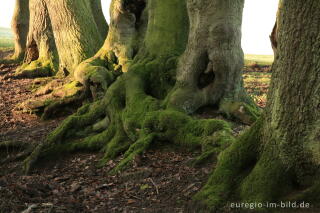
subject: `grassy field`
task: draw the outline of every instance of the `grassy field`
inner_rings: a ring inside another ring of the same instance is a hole
[[[267,99],[267,94],[270,83],[271,75],[270,66],[273,62],[273,55],[255,55],[249,54],[245,56],[245,65],[243,77],[244,81],[244,85],[246,89],[249,94],[255,101],[260,107],[265,107]]]
[[[256,64],[260,66],[268,66],[272,65],[273,61],[274,60],[273,55],[260,55],[246,54],[245,57],[245,65],[247,66],[251,66]]]
[[[13,35],[10,29],[8,28],[4,28],[0,27],[0,47],[1,49],[5,48],[3,49],[9,48],[13,48],[14,44],[13,39]]]

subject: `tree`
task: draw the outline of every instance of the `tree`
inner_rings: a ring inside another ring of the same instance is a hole
[[[235,117],[248,124],[252,123],[256,119],[255,114],[250,107],[254,105],[252,101],[246,93],[242,85],[243,52],[241,48],[241,35],[242,13],[244,1],[240,0],[234,1],[215,1],[203,0],[201,1],[189,1],[188,7],[189,11],[190,27],[188,46],[181,59],[179,64],[177,76],[177,82],[170,100],[170,104],[182,109],[188,113],[192,113],[203,106],[212,105],[218,105],[220,110]],[[241,109],[243,108],[243,114]]]
[[[12,60],[16,60],[18,61],[23,59],[25,51],[28,31],[29,21],[29,8],[28,3],[29,5],[29,0],[16,0],[15,5],[14,13],[11,24],[12,29],[14,34],[15,46],[15,51],[11,58]]]
[[[320,6],[319,2],[315,0],[308,0],[303,2],[297,1],[281,0],[279,6],[275,36],[272,41],[276,41],[276,51],[270,90],[268,96],[267,108],[260,119],[243,135],[220,155],[217,166],[209,181],[202,191],[195,197],[204,204],[212,208],[222,206],[226,201],[237,200],[248,202],[271,202],[281,200],[288,200],[309,202],[319,208],[319,169],[320,115],[319,104],[320,78],[319,74],[320,60],[320,28],[319,24],[320,18],[319,12]]]
[[[102,7],[101,0],[91,0],[90,4],[91,6],[92,13],[94,17],[96,25],[97,25],[98,29],[103,40],[106,38],[108,30],[108,25],[104,16],[103,13]]]
[[[100,1],[78,0],[61,0],[57,1],[41,0],[30,0],[31,15],[30,16],[30,26],[27,45],[27,49],[24,62],[17,70],[16,77],[32,78],[50,76],[56,76],[44,85],[37,90],[37,98],[22,103],[20,107],[25,110],[36,112],[43,109],[50,108],[50,104],[56,106],[58,101],[65,100],[60,104],[73,103],[82,98],[78,96],[81,92],[82,88],[78,83],[73,81],[73,70],[84,60],[93,56],[103,43],[103,37],[107,30],[107,25],[102,14]],[[97,27],[105,27],[104,30],[99,31]],[[94,17],[93,12],[100,16],[100,18]]]
[[[155,141],[167,141],[190,148],[202,147],[203,153],[198,160],[207,158],[218,152],[233,141],[229,124],[225,121],[213,119],[196,119],[189,115],[205,105],[219,105],[222,112],[248,123],[253,122],[258,114],[254,105],[246,95],[241,85],[241,72],[243,61],[243,55],[240,45],[240,34],[243,0],[232,1],[218,0],[213,2],[205,0],[203,5],[192,0],[188,1],[188,8],[185,0],[151,0],[147,2],[140,0],[114,0],[111,4],[111,20],[108,36],[103,46],[95,56],[84,61],[75,69],[74,74],[76,80],[82,83],[87,91],[91,92],[94,102],[83,106],[75,114],[68,117],[61,126],[51,133],[45,141],[35,148],[31,155],[25,161],[25,172],[29,170],[39,157],[43,157],[51,153],[61,153],[65,151],[85,150],[104,150],[105,154],[100,165],[124,151],[124,158],[112,172],[116,172],[127,166],[135,156],[142,153]],[[201,44],[204,49],[200,51],[195,47],[200,38],[209,38],[203,41],[213,43],[209,45]],[[184,56],[179,60],[179,56],[186,50]],[[201,69],[192,70],[199,64]],[[232,15],[226,17],[222,11]],[[177,81],[175,72],[178,68]],[[195,97],[199,100],[193,103]],[[190,73],[192,78],[186,77]],[[200,94],[200,99],[195,96]]]

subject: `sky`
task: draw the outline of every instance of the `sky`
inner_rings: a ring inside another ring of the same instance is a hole
[[[245,4],[243,16],[242,33],[242,46],[244,53],[249,54],[259,54],[272,55],[273,53],[270,43],[269,36],[271,32],[275,22],[278,0],[245,0]],[[14,0],[1,0],[0,7],[0,27],[10,27],[10,24],[14,8]],[[102,0],[103,4],[103,10],[107,20],[109,20],[109,9],[108,9],[111,0]]]

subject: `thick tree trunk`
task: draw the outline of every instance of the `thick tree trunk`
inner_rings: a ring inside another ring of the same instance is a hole
[[[172,96],[169,105],[182,109],[188,113],[193,113],[202,106],[213,105],[219,106],[220,110],[239,118],[246,123],[252,123],[255,119],[248,110],[254,105],[251,99],[247,96],[242,84],[243,52],[241,48],[241,33],[242,13],[244,4],[244,0],[208,0],[196,1],[190,0],[188,3],[190,26],[189,38],[187,48],[180,60],[177,76],[177,81],[175,91]]]
[[[34,77],[49,76],[55,74],[58,70],[59,57],[58,57],[53,34],[51,23],[48,12],[46,4],[44,0],[30,0],[29,6],[30,10],[30,21],[29,32],[27,42],[27,46],[25,55],[24,59],[24,63],[17,71],[16,76],[30,78]]]
[[[179,57],[185,50],[188,40],[189,21],[187,7],[187,1],[177,0],[113,0],[111,4],[111,20],[108,36],[103,46],[95,56],[82,62],[75,71],[75,79],[83,84],[93,95],[95,102],[84,106],[76,113],[65,120],[62,125],[49,135],[46,141],[38,146],[25,161],[25,170],[28,171],[35,161],[49,153],[87,149],[95,150],[102,149],[106,153],[100,164],[102,164],[124,151],[124,158],[113,171],[118,171],[124,168],[136,155],[140,154],[155,141],[169,141],[177,145],[192,148],[202,147],[203,155],[199,159],[206,159],[220,151],[233,141],[230,126],[224,121],[212,119],[195,119],[188,115],[204,105],[219,104],[229,98],[231,103],[240,103],[233,107],[235,111],[245,112],[249,107],[245,100],[241,85],[241,68],[243,60],[243,55],[240,45],[240,27],[243,2],[239,0],[236,4],[221,1],[207,2],[207,9],[191,0],[189,2],[189,13],[196,16],[192,23],[187,52],[178,65]],[[193,102],[194,94],[199,93],[207,93],[201,97],[207,100],[192,106],[192,110],[183,110],[172,102],[180,88],[190,91],[190,87],[197,89],[190,95],[178,96],[188,102]],[[225,88],[211,78],[206,82],[206,77],[200,75],[206,75],[213,76],[217,74]],[[198,8],[210,17],[209,21],[196,12]],[[202,41],[207,45],[196,46],[198,38],[208,38]],[[219,88],[224,90],[220,93],[212,89],[216,82]],[[201,20],[200,24],[201,30],[196,26],[196,20]],[[188,77],[184,72],[192,73],[193,79]],[[176,72],[177,66],[181,66],[178,73],[176,82]],[[203,64],[202,69],[197,69],[196,64]],[[230,15],[226,19],[221,10]],[[225,66],[219,63],[219,59],[226,62]],[[194,65],[190,66],[185,65],[189,60]],[[206,90],[219,93],[220,95],[212,94]],[[238,63],[232,64],[229,57]],[[192,68],[196,68],[196,74],[192,72]],[[183,88],[183,84],[187,84],[188,88]],[[222,20],[213,23],[217,18]],[[206,32],[205,28],[212,29]],[[201,33],[200,37],[195,36]]]
[[[19,77],[30,77],[43,76],[55,74],[59,71],[64,75],[72,73],[77,65],[84,60],[94,55],[101,45],[103,40],[92,13],[91,7],[98,8],[98,1],[92,2],[88,0],[82,0],[78,1],[72,0],[61,0],[57,1],[41,0],[30,0],[30,12],[31,10],[29,32],[27,44],[27,51],[25,57],[24,63],[20,68],[17,73]]]
[[[267,107],[263,116],[253,127],[228,149],[221,154],[217,167],[210,180],[201,193],[198,194],[198,199],[202,200],[207,206],[213,207],[222,204],[224,200],[237,199],[247,202],[271,202],[279,200],[288,200],[309,202],[313,208],[319,208],[320,194],[319,172],[320,160],[320,112],[319,108],[320,98],[320,24],[320,4],[317,0],[297,1],[284,0],[280,1],[276,32],[277,47]],[[239,197],[233,197],[232,193],[235,189],[234,184],[239,184]]]
[[[11,24],[14,33],[15,47],[15,51],[12,57],[13,60],[22,60],[24,56],[26,47],[26,44],[29,26],[29,0],[16,0],[14,13]]]
[[[86,0],[60,0],[52,1],[46,0],[46,2],[52,26],[55,41],[59,57],[59,65],[61,70],[66,70],[70,73],[73,73],[74,69],[79,63],[95,54],[102,44],[103,39],[100,34],[91,11],[90,1]]]
[[[57,106],[74,104],[81,101],[83,88],[80,83],[74,80],[74,70],[82,61],[93,56],[99,49],[103,43],[103,39],[96,22],[100,20],[100,27],[108,27],[101,25],[103,16],[96,20],[94,19],[92,8],[99,8],[100,1],[80,0],[60,0],[56,1],[44,0],[30,0],[31,22],[28,39],[28,50],[25,57],[25,63],[17,70],[16,77],[28,77],[30,78],[48,76],[55,76],[53,80],[38,89],[36,93],[37,97],[21,104],[19,108],[33,112],[42,112],[43,110],[49,114],[53,110],[47,110],[47,108],[54,108],[51,106]],[[94,11],[102,16],[102,11]]]

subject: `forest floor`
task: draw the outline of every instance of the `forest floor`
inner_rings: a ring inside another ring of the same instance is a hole
[[[206,182],[213,167],[214,163],[195,168],[189,164],[201,151],[191,153],[164,145],[148,151],[141,157],[135,159],[132,167],[123,172],[113,176],[108,173],[122,157],[110,162],[103,169],[95,166],[101,157],[102,153],[78,153],[62,156],[55,160],[42,162],[27,176],[21,175],[16,170],[18,163],[0,164],[0,213],[22,212],[26,213],[35,212],[163,212],[187,212],[192,197]],[[37,116],[19,112],[15,110],[16,105],[30,98],[32,93],[31,88],[33,80],[23,79],[11,79],[17,65],[0,65],[0,141],[17,141],[33,143],[38,143],[63,120],[63,118],[47,121],[41,121]],[[244,75],[245,87],[254,98],[259,106],[264,107],[270,76],[269,67],[252,66],[247,68]],[[3,155],[11,155],[16,153],[20,150],[2,150]],[[4,57],[6,53],[1,52],[0,58]],[[210,117],[210,114],[203,114],[202,117]],[[242,125],[239,129],[245,129]]]

